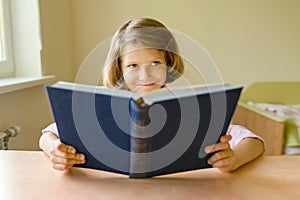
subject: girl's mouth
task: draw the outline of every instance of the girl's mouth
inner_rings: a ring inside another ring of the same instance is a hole
[[[147,87],[155,85],[155,83],[141,83],[143,84],[139,84],[138,86],[143,87]]]

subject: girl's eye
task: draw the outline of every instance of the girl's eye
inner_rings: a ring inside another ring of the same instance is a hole
[[[155,61],[151,63],[151,66],[156,66],[161,64],[161,62],[159,61]]]
[[[131,64],[126,67],[128,68],[133,69],[139,66],[136,64]]]

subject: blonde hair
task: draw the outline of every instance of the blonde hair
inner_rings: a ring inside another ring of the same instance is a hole
[[[111,87],[116,87],[121,79],[122,80],[123,76],[121,68],[121,62],[120,57],[125,54],[135,50],[139,48],[153,48],[164,52],[165,61],[168,67],[167,78],[166,82],[168,83],[172,82],[181,76],[183,72],[184,68],[183,62],[181,56],[180,58],[178,47],[174,37],[172,34],[163,24],[156,20],[148,18],[140,18],[129,21],[120,27],[119,29],[114,35],[111,42],[109,51],[107,55],[102,76],[102,81],[104,86]]]

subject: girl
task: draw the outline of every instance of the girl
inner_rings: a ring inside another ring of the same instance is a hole
[[[161,23],[155,20],[147,18],[140,18],[125,23],[116,33],[113,37],[106,61],[102,77],[103,85],[109,87],[115,87],[136,92],[140,94],[146,94],[166,86],[166,84],[175,80],[183,73],[184,67],[183,62],[179,54],[176,42],[170,31]],[[208,161],[212,166],[224,172],[233,171],[244,164],[253,160],[264,152],[264,143],[262,139],[243,127],[235,125],[230,125],[227,135],[221,137],[219,143],[206,147],[205,152],[213,154]],[[40,147],[50,158],[54,169],[65,170],[69,169],[75,164],[81,164],[85,162],[85,155],[77,153],[75,148],[62,143],[59,139],[57,129],[55,123],[44,129],[40,141]]]

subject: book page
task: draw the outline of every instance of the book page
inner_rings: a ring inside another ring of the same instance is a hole
[[[172,99],[185,98],[183,97],[197,96],[195,95],[210,93],[225,90],[230,88],[232,87],[228,84],[218,84],[214,85],[201,85],[187,86],[168,88],[163,88],[160,90],[158,90],[147,95],[143,97],[143,98],[145,102],[146,103],[150,105],[156,102]]]
[[[83,84],[60,81],[50,87],[61,88],[76,91],[101,94],[110,96],[121,97],[130,99],[130,98],[136,101],[142,97],[145,103],[146,104],[150,105],[155,102],[174,99],[182,98],[184,97],[195,96],[199,94],[203,94],[208,93],[225,90],[232,87],[228,84],[201,85],[188,86],[164,88],[154,91],[144,96],[134,93],[130,91],[113,88],[110,88],[103,86],[87,85]]]
[[[122,97],[127,98],[131,98],[135,100],[136,100],[141,97],[141,96],[135,93],[130,92],[132,91],[123,90],[115,88],[109,88],[104,86],[88,85],[75,83],[59,81],[59,82],[50,87],[59,88],[71,90],[84,92],[101,94],[111,96]]]

